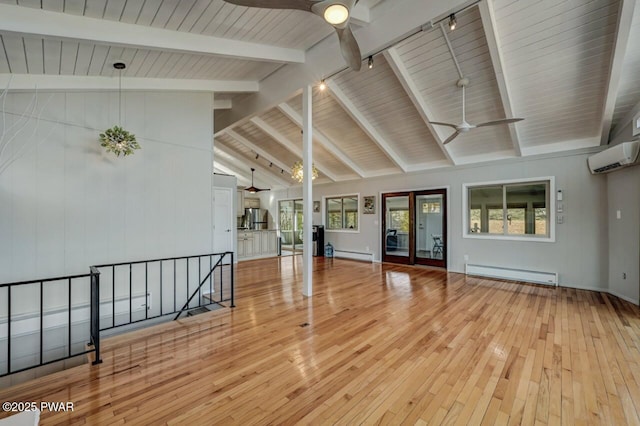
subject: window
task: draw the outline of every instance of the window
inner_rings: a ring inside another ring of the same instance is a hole
[[[326,230],[341,230],[358,231],[358,215],[359,195],[347,195],[349,196],[329,197],[325,198],[326,224]]]
[[[389,228],[394,229],[401,232],[409,232],[409,209],[389,209]]]
[[[426,214],[431,213],[440,213],[441,206],[439,201],[428,201],[422,203],[422,213]]]
[[[543,241],[554,241],[552,214],[553,208],[552,190],[553,182],[552,178],[539,179],[487,184],[465,185],[465,237],[489,237],[507,239],[525,239]]]

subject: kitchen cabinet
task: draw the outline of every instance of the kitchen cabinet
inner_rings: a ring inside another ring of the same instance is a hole
[[[254,230],[252,231],[238,231],[237,250],[237,255],[239,260],[273,257],[277,255],[277,231],[273,230]]]
[[[251,198],[245,197],[244,200],[244,208],[254,208],[259,209],[260,207],[260,199],[258,198]]]

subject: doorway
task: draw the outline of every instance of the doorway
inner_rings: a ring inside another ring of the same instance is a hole
[[[447,198],[446,189],[428,190],[391,193],[382,194],[382,209],[383,261],[404,264],[419,264],[447,268]]]
[[[279,201],[279,223],[280,235],[282,240],[281,247],[283,256],[302,253],[303,249],[303,199],[296,199],[294,200],[285,200]]]
[[[213,253],[221,253],[234,250],[233,243],[233,236],[232,229],[234,229],[234,217],[235,205],[233,204],[232,189],[220,187],[214,187],[213,210],[214,218],[213,225]]]

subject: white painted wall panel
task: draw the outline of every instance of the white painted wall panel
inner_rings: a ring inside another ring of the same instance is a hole
[[[36,126],[33,119],[4,154],[2,161],[22,146],[29,149],[0,175],[0,282],[85,272],[90,264],[209,252],[212,246],[212,199],[211,195],[212,157],[212,98],[210,94],[134,92],[126,94],[123,104],[127,127],[135,132],[142,148],[132,156],[121,158],[105,153],[98,141],[99,132],[115,124],[117,119],[117,93],[91,92],[56,93],[49,103],[33,139],[29,138]],[[21,112],[32,96],[28,93],[9,93],[6,110]],[[7,127],[17,119],[16,115],[7,115]],[[49,97],[47,93],[39,93],[40,102]]]

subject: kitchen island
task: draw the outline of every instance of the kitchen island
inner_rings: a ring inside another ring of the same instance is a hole
[[[237,254],[238,260],[244,260],[278,256],[277,250],[278,248],[277,239],[277,230],[254,230],[238,229],[237,234]]]

